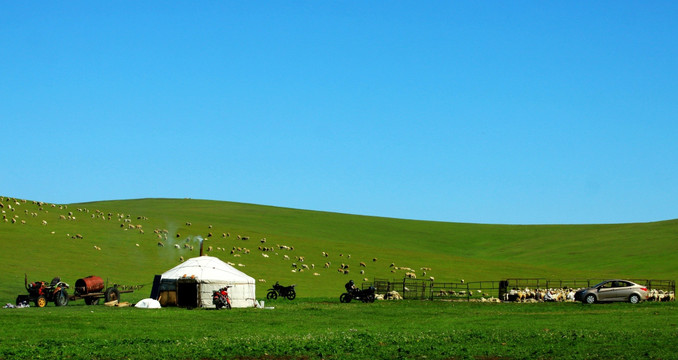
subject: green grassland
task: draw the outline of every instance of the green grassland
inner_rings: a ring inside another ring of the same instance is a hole
[[[72,306],[0,310],[0,359],[35,358],[108,359],[113,358],[154,359],[494,359],[500,358],[527,359],[672,359],[678,357],[678,315],[675,303],[658,303],[591,305],[571,303],[502,304],[432,301],[379,301],[372,304],[355,303],[341,304],[334,298],[307,298],[293,301],[277,302],[274,309],[188,310],[177,308],[146,310],[76,304]]]
[[[402,279],[406,270],[393,270],[390,264],[415,269],[419,278],[433,276],[438,281],[474,281],[521,277],[578,279],[612,277],[670,279],[678,277],[675,255],[678,251],[678,220],[649,223],[594,225],[494,225],[417,221],[310,211],[227,202],[184,199],[147,199],[56,205],[1,197],[4,221],[0,221],[0,259],[4,275],[0,287],[0,302],[12,302],[18,293],[23,293],[24,274],[28,274],[30,280],[48,280],[57,275],[70,284],[84,276],[97,275],[112,283],[149,286],[123,298],[132,302],[148,296],[153,277],[178,264],[180,256],[187,258],[199,255],[196,236],[202,236],[214,250],[208,254],[232,263],[254,278],[267,281],[257,283],[257,296],[263,298],[270,283],[297,284],[298,297],[338,297],[346,281],[379,278]],[[301,266],[298,256],[304,257],[304,263],[316,268],[292,273],[292,262]],[[341,263],[350,265],[348,276],[337,271]],[[275,247],[275,251],[264,252],[257,250],[259,246]],[[194,251],[183,248],[187,238]],[[288,245],[294,250],[283,250],[275,245]],[[424,277],[421,267],[431,268]],[[159,238],[164,229],[168,238]],[[182,245],[181,250],[174,247],[174,243]],[[231,254],[233,247],[242,249]],[[139,224],[144,233],[135,228]]]
[[[436,281],[497,280],[513,277],[578,279],[611,277],[667,279],[677,278],[678,224],[677,220],[639,224],[522,226],[429,222],[318,212],[237,203],[186,199],[147,199],[54,205],[1,197],[0,237],[3,278],[0,282],[0,303],[13,303],[17,294],[24,294],[24,273],[33,281],[59,276],[71,284],[83,276],[98,275],[112,283],[147,286],[121,298],[132,303],[148,296],[153,277],[178,264],[180,259],[198,256],[196,236],[205,238],[205,245],[214,247],[209,255],[221,258],[257,279],[257,296],[263,300],[267,288],[275,281],[297,284],[298,299],[265,302],[276,309],[190,310],[175,308],[148,310],[85,305],[81,299],[63,307],[0,309],[0,359],[41,358],[106,359],[112,358],[295,359],[491,359],[502,358],[569,359],[665,359],[678,358],[677,303],[586,305],[575,303],[500,304],[437,301],[379,301],[373,304],[340,304],[338,298],[347,279],[379,278],[402,279],[406,270],[395,270],[390,265],[413,268],[419,277],[435,277]],[[302,272],[292,272],[292,262],[316,267]],[[341,263],[349,264],[349,275],[336,271]],[[261,252],[259,246],[275,247],[274,251]],[[195,246],[193,252],[183,247],[184,243]],[[285,245],[294,248],[286,251],[275,245]],[[422,267],[432,268],[423,276]]]

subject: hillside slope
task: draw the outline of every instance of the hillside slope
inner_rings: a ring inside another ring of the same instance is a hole
[[[0,285],[0,302],[12,302],[16,294],[23,292],[24,272],[33,280],[48,280],[57,275],[71,283],[84,276],[95,275],[119,284],[148,286],[125,299],[134,300],[149,296],[152,277],[178,264],[181,258],[198,256],[198,235],[205,239],[205,248],[212,247],[210,254],[231,263],[254,278],[267,281],[257,283],[257,293],[261,298],[272,283],[297,284],[299,297],[339,296],[346,281],[378,278],[401,279],[408,270],[395,270],[390,265],[411,268],[419,278],[432,276],[439,280],[497,280],[510,277],[583,278],[616,277],[674,279],[678,276],[674,255],[678,249],[678,220],[649,223],[601,225],[537,225],[521,226],[428,222],[309,211],[227,202],[184,199],[144,199],[60,205],[0,197],[3,218],[0,222],[1,261],[5,278]],[[340,264],[349,265],[349,274],[339,273]],[[293,272],[293,263],[310,268]],[[421,267],[431,268],[424,276]],[[272,251],[262,251],[258,247],[269,247]]]

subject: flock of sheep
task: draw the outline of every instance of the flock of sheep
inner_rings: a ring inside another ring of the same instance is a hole
[[[492,297],[486,292],[480,289],[472,290],[438,290],[434,295],[438,298],[454,298],[472,301],[489,302],[511,302],[526,303],[549,302],[575,302],[575,292],[580,288],[566,288],[532,289],[527,287],[523,288],[514,288],[503,294],[501,298]],[[675,296],[673,291],[667,291],[659,289],[650,289],[647,301],[675,301]]]
[[[131,244],[136,247],[145,246],[143,240],[148,238],[144,224],[148,224],[149,217],[143,216],[134,216],[130,214],[106,212],[97,209],[93,210],[82,207],[69,209],[68,205],[60,205],[10,198],[0,197],[0,206],[4,222],[24,224],[32,218],[37,218],[40,211],[47,215],[50,209],[59,210],[59,214],[50,218],[76,224],[85,219],[93,221],[108,221],[115,222],[118,229],[127,232],[136,232],[140,235],[139,239]],[[315,276],[321,276],[322,270],[335,268],[338,273],[346,275],[360,274],[363,281],[369,281],[366,277],[369,268],[368,261],[351,260],[351,254],[338,253],[332,256],[325,250],[321,254],[324,264],[316,266],[313,262],[307,261],[306,256],[298,255],[294,246],[283,244],[273,244],[264,237],[257,241],[257,252],[264,258],[278,258],[283,261],[289,261],[288,269],[293,273],[311,273]],[[192,222],[186,221],[181,231],[191,233],[204,233],[200,236],[187,235],[162,228],[154,228],[152,232],[157,247],[172,249],[180,252],[173,256],[180,262],[184,261],[186,254],[182,251],[196,251],[199,245],[197,239],[204,238],[212,241],[216,238],[213,224],[207,225],[207,229],[196,229]],[[250,255],[253,251],[244,245],[250,242],[250,236],[237,234],[232,237],[230,232],[221,232],[222,240],[232,239],[238,243],[218,241],[213,245],[205,245],[204,250],[207,254],[214,252],[227,252],[223,256],[235,258]],[[405,277],[416,278],[417,272],[409,267],[399,267],[392,263],[390,267],[391,273],[403,272]],[[81,232],[65,234],[71,239],[84,240],[87,234],[83,235]],[[25,204],[32,204],[37,211],[24,210],[25,216],[20,216],[20,208]],[[96,251],[105,251],[95,240],[88,238],[91,247]],[[227,261],[230,266],[246,267],[244,263]],[[48,223],[49,217],[40,219],[40,224],[49,228]],[[422,268],[420,276],[425,276],[430,268]],[[373,256],[370,263],[377,263],[378,259]],[[357,264],[355,271],[348,263]]]

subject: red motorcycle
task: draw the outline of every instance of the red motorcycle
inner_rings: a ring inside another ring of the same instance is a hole
[[[213,292],[213,303],[216,307],[217,310],[224,308],[231,309],[231,303],[229,295],[227,290],[232,286],[227,286]]]

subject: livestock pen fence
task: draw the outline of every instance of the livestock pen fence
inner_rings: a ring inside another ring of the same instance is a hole
[[[362,287],[374,286],[376,294],[386,294],[395,291],[404,299],[423,300],[491,301],[516,300],[513,291],[529,289],[533,291],[557,289],[555,290],[574,290],[594,286],[604,279],[556,279],[534,278],[511,278],[503,280],[490,281],[452,282],[435,281],[430,279],[419,279],[405,278],[398,280],[379,279],[375,278],[373,282],[363,282]],[[628,279],[638,284],[646,286],[650,292],[649,300],[666,301],[675,298],[662,295],[675,294],[675,280],[639,279]]]

